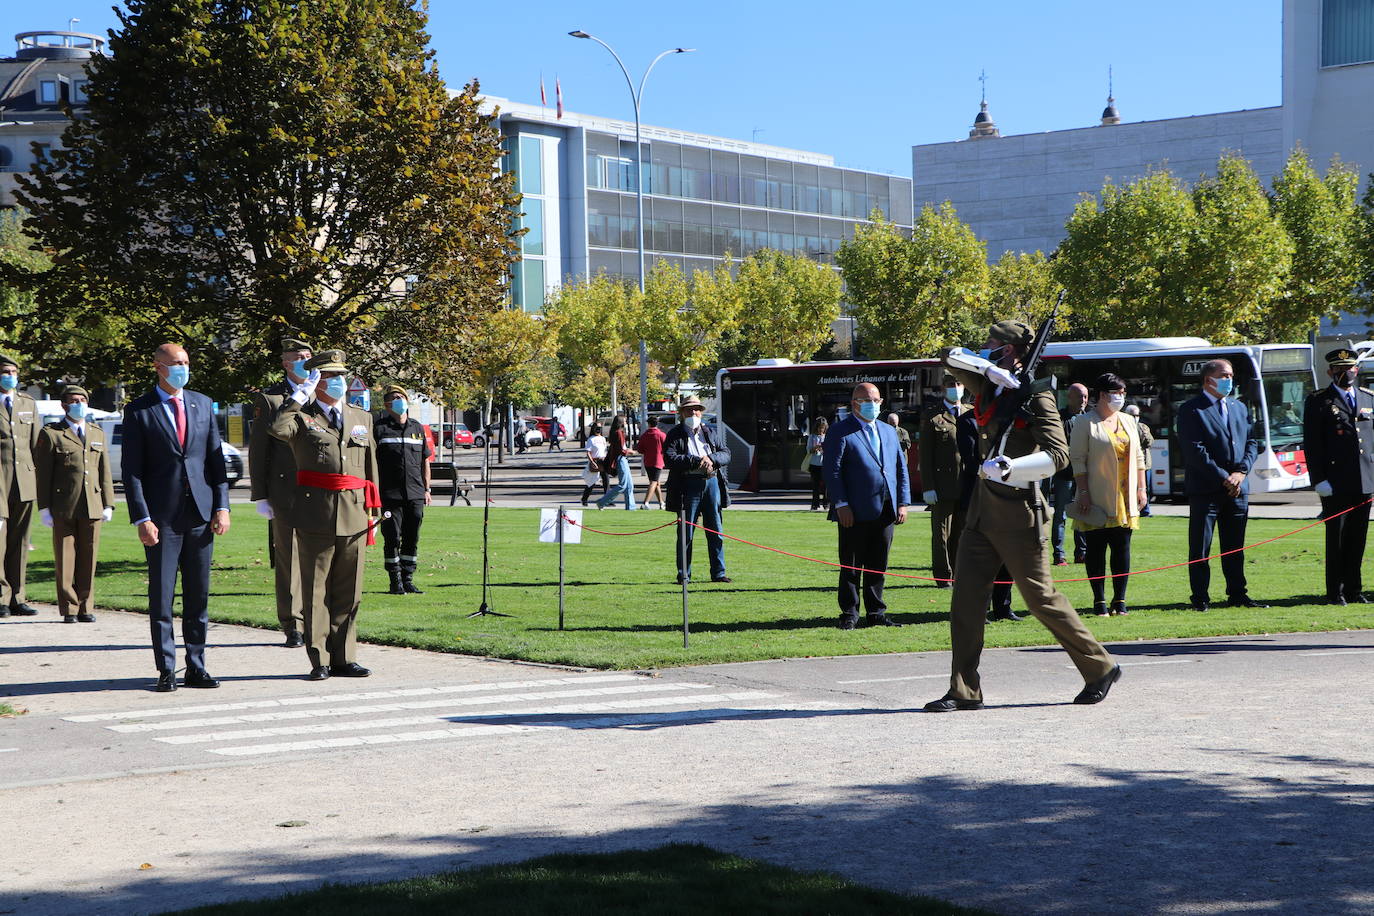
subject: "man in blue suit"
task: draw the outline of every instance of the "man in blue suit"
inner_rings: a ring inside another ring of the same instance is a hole
[[[169,343],[159,346],[153,358],[159,385],[126,406],[122,431],[122,476],[130,517],[145,548],[149,575],[149,611],[152,642],[158,673],[157,692],[175,691],[176,650],[172,606],[178,572],[182,579],[182,632],[187,664],[184,687],[213,688],[220,685],[206,670],[204,655],[208,618],[209,579],[214,535],[223,535],[230,529],[227,477],[212,402],[206,395],[184,389],[189,377],[189,357],[183,347]]]
[[[867,626],[899,626],[887,614],[883,597],[884,579],[894,526],[905,522],[910,500],[908,470],[895,428],[878,420],[882,399],[875,385],[863,383],[853,389],[850,415],[830,426],[823,444],[823,474],[831,503],[830,519],[838,522],[839,561],[842,565],[838,578],[839,628],[849,631],[857,626],[861,591]]]
[[[1222,553],[1243,546],[1248,514],[1248,474],[1258,454],[1259,443],[1251,434],[1252,422],[1246,405],[1231,397],[1234,385],[1233,365],[1223,359],[1215,359],[1203,365],[1203,392],[1181,405],[1177,422],[1179,445],[1183,451],[1185,468],[1185,494],[1189,501],[1189,561],[1197,561],[1211,554],[1213,528],[1219,528]],[[1244,554],[1236,551],[1220,558],[1230,606],[1265,607],[1249,597],[1244,569]],[[1192,562],[1189,567],[1192,608],[1204,613],[1209,607],[1210,562]]]

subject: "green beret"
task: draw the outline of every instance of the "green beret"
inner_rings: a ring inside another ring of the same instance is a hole
[[[1034,340],[1034,332],[1025,324],[1016,320],[1005,320],[994,323],[989,330],[989,337],[1005,344],[1020,344],[1028,347]]]
[[[4,354],[0,354],[0,368],[3,368],[7,366],[13,366],[17,371],[19,368],[19,363],[14,358]]]
[[[1359,354],[1354,350],[1347,348],[1340,348],[1329,352],[1324,356],[1330,368],[1349,368],[1357,365],[1359,360]]]
[[[80,395],[86,397],[89,401],[89,393],[84,387],[72,384],[65,387],[61,393],[61,400],[65,401],[69,396]]]
[[[294,338],[286,337],[281,339],[281,352],[284,353],[305,350],[313,352],[313,348],[302,340]]]
[[[347,372],[344,352],[340,350],[325,350],[315,354],[305,362],[304,368],[308,371],[317,370],[321,372]]]

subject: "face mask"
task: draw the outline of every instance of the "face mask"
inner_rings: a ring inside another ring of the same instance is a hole
[[[1347,388],[1352,387],[1355,383],[1357,372],[1353,369],[1344,372],[1336,378],[1337,383],[1340,387]]]
[[[169,386],[176,390],[179,390],[185,387],[189,380],[189,367],[185,365],[173,365],[167,367],[166,380]]]
[[[864,419],[870,421],[876,420],[879,414],[880,404],[871,401],[859,402],[859,415]]]
[[[1214,382],[1217,395],[1223,398],[1229,396],[1233,389],[1233,379],[1229,378],[1216,378]]]
[[[17,375],[7,373],[0,376],[0,389],[7,391],[14,390],[17,386]]]
[[[296,378],[305,379],[309,373],[305,368],[306,359],[302,358],[294,361],[291,365],[289,370]]]
[[[683,425],[689,430],[694,430],[701,426],[702,420],[700,416],[694,414],[683,417]]]
[[[993,361],[993,349],[989,348],[979,350],[977,355],[984,360]]]
[[[75,421],[80,421],[84,420],[88,412],[88,405],[84,402],[73,402],[67,406],[66,411],[68,417]]]
[[[1107,394],[1106,399],[1107,404],[1118,411],[1124,406],[1125,400],[1125,394]]]
[[[326,384],[325,391],[330,398],[336,401],[342,398],[346,392],[347,388],[347,384],[345,380],[342,376],[332,376],[326,380]]]
[[[398,416],[404,415],[407,410],[407,402],[403,399],[398,398],[392,400],[390,403],[390,409]]]
[[[946,401],[951,405],[956,404],[963,398],[963,390],[962,386],[946,387],[944,396]]]

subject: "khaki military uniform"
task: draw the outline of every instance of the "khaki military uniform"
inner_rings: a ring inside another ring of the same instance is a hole
[[[1082,623],[1069,601],[1053,584],[1047,540],[1048,512],[1038,485],[1017,488],[979,477],[971,499],[957,557],[951,608],[952,673],[948,698],[963,700],[983,700],[978,667],[984,640],[985,615],[998,569],[1005,565],[1031,613],[1047,627],[1068,653],[1086,683],[1104,678],[1115,666],[1113,659]],[[1017,421],[1001,451],[1007,458],[1018,458],[1039,450],[1049,453],[1057,470],[1069,465],[1068,445],[1051,388],[1030,396],[1030,419]],[[945,364],[948,371],[979,396],[975,410],[995,412],[996,385],[983,377]],[[999,424],[994,420],[980,427],[978,455],[982,461],[999,455]]]
[[[8,615],[10,611],[26,603],[26,571],[29,549],[29,534],[32,521],[37,487],[33,451],[39,442],[42,426],[35,401],[27,395],[11,391],[12,407],[8,411],[3,408],[3,393],[0,393],[0,502],[4,503],[0,516],[6,520],[0,542],[4,548],[3,568],[0,572],[0,614]]]
[[[365,564],[365,542],[370,518],[363,489],[334,491],[316,487],[299,485],[288,517],[295,530],[303,604],[304,639],[312,667],[335,666],[356,662],[356,619],[360,604]],[[353,475],[377,484],[376,446],[372,434],[372,416],[366,412],[339,402],[342,418],[341,429],[331,427],[324,406],[313,401],[302,407],[290,398],[285,398],[270,419],[270,435],[290,445],[298,471]]]
[[[936,490],[936,502],[929,504],[932,541],[932,576],[941,580],[949,580],[965,520],[961,504],[961,488],[962,462],[956,442],[956,418],[970,409],[962,402],[952,408],[943,399],[939,405],[927,409],[920,422],[918,445],[922,491]]]
[[[34,453],[37,509],[51,512],[56,587],[59,612],[64,616],[93,613],[93,589],[103,510],[114,508],[115,498],[110,462],[103,430],[89,421],[84,424],[84,437],[63,419],[43,427]]]
[[[272,510],[270,535],[274,556],[276,608],[280,626],[285,633],[303,632],[303,591],[300,586],[299,569],[292,518],[292,508],[297,490],[295,457],[290,445],[270,435],[270,425],[290,389],[282,382],[267,388],[254,399],[254,421],[249,443],[249,466],[251,474],[251,497],[254,501],[267,500]]]

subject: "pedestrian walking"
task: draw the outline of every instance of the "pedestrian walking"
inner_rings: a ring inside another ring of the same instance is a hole
[[[961,465],[959,506],[954,524],[962,531],[975,489],[978,483],[981,460],[978,456],[980,434],[975,412],[970,409],[960,415],[956,424],[956,439]],[[988,622],[1002,621],[1019,622],[1024,619],[1012,609],[1013,585],[1010,574],[1004,563],[996,572],[986,612]],[[957,549],[950,556],[951,567],[957,570]],[[952,583],[944,583],[947,588]]]
[[[562,452],[563,427],[557,416],[550,417],[548,451],[550,452],[557,451]]]
[[[414,580],[418,564],[418,541],[426,507],[432,503],[430,462],[434,452],[426,440],[422,424],[408,415],[409,396],[403,387],[392,385],[384,393],[385,409],[375,417],[373,424],[382,511],[391,515],[381,522],[384,545],[384,563],[390,583],[390,594],[422,594]]]
[[[39,441],[41,425],[36,403],[33,398],[19,390],[19,364],[15,358],[0,355],[0,504],[0,517],[4,522],[0,529],[0,546],[3,550],[3,562],[0,566],[0,616],[34,616],[39,612],[27,603],[26,588],[30,533],[37,488],[33,452]]]
[[[666,434],[657,423],[650,425],[640,436],[636,444],[636,448],[640,455],[648,482],[648,487],[641,505],[645,508],[657,497],[659,510],[663,508],[664,502],[661,480],[662,471],[664,467],[663,447],[666,440]]]
[[[617,414],[612,423],[608,436],[608,448],[603,464],[609,473],[615,473],[616,483],[607,490],[595,504],[598,509],[604,509],[613,504],[617,498],[623,497],[625,510],[636,510],[634,483],[629,458],[639,454],[628,448],[625,420]]]
[[[598,480],[604,494],[609,488],[609,476],[605,458],[608,450],[608,442],[599,424],[593,424],[590,430],[591,434],[587,439],[584,451],[587,459],[587,464],[582,473],[584,488],[580,498],[581,504],[586,506]]]

